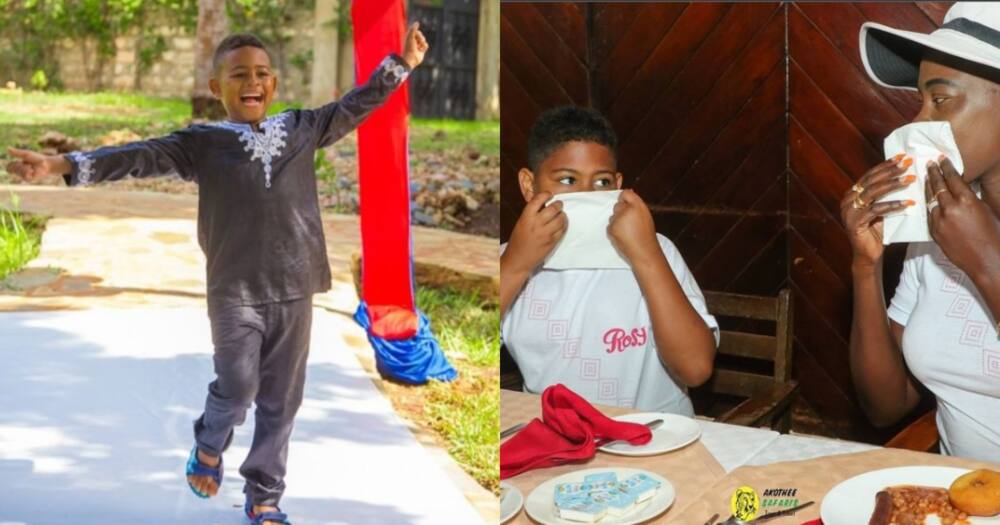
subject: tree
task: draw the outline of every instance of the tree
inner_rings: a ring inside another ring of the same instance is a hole
[[[315,6],[315,22],[313,38],[311,81],[310,104],[314,106],[319,106],[328,102],[334,97],[337,86],[339,39],[340,32],[337,26],[338,0],[317,0]],[[339,0],[345,4],[348,0]]]
[[[225,111],[220,101],[213,96],[209,88],[209,80],[213,74],[212,67],[212,60],[215,47],[225,36],[228,30],[225,0],[198,0],[198,18],[195,45],[195,64],[194,87],[191,101],[193,117],[198,118],[220,119],[225,117]]]

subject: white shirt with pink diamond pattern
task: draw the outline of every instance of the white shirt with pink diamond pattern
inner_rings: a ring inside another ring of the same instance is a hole
[[[552,384],[562,383],[592,403],[635,408],[641,410],[693,415],[693,409],[685,388],[660,361],[656,348],[647,307],[634,274],[627,269],[545,270],[538,268],[504,316],[501,327],[502,339],[523,374],[526,392],[539,393]],[[672,270],[691,304],[718,338],[718,326],[714,317],[708,314],[701,291],[673,243],[660,234],[656,236]]]
[[[909,244],[899,285],[888,309],[889,318],[905,327],[902,342],[904,358],[913,376],[927,387],[937,398],[937,421],[942,453],[1000,463],[1000,344],[994,322],[978,291],[965,273],[949,261],[935,242]]]

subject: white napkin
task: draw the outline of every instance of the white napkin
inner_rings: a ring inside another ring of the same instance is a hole
[[[554,196],[547,204],[551,204],[556,201],[561,201],[568,220],[568,226],[565,234],[543,263],[543,268],[555,270],[574,269],[629,269],[629,264],[614,247],[606,231],[621,190],[565,193]]]
[[[927,163],[932,160],[936,161],[942,153],[948,157],[959,173],[964,173],[964,166],[949,123],[945,121],[933,121],[908,124],[893,131],[884,141],[884,152],[887,159],[902,153],[913,159],[913,163],[901,177],[915,175],[917,180],[905,188],[885,196],[878,202],[912,199],[916,204],[884,217],[884,245],[903,242],[926,242],[931,240],[928,223],[925,193],[925,183],[927,176]]]

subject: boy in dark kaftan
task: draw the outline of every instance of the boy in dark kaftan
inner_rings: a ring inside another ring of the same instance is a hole
[[[252,402],[256,402],[254,444],[240,470],[246,480],[247,514],[258,524],[284,524],[288,518],[277,509],[284,487],[288,444],[295,414],[302,400],[311,324],[312,295],[330,289],[331,281],[314,172],[314,154],[356,128],[367,115],[384,103],[421,61],[428,45],[415,25],[407,33],[403,56],[389,55],[367,81],[338,100],[316,109],[293,110],[265,117],[277,86],[264,45],[252,35],[232,35],[219,44],[211,87],[227,109],[227,121],[194,125],[166,136],[120,146],[51,157],[24,150],[10,150],[19,159],[7,169],[30,180],[49,174],[62,174],[69,185],[85,185],[124,178],[176,174],[199,185],[198,237],[207,259],[208,310],[212,328],[216,380],[210,384],[204,413],[194,424],[196,443],[186,469],[191,489],[201,497],[215,496],[222,479],[222,455]]]

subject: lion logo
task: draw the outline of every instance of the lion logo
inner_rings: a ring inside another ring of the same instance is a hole
[[[760,507],[760,502],[757,494],[753,488],[748,486],[741,486],[734,492],[730,503],[732,514],[741,521],[748,522],[754,520]]]

